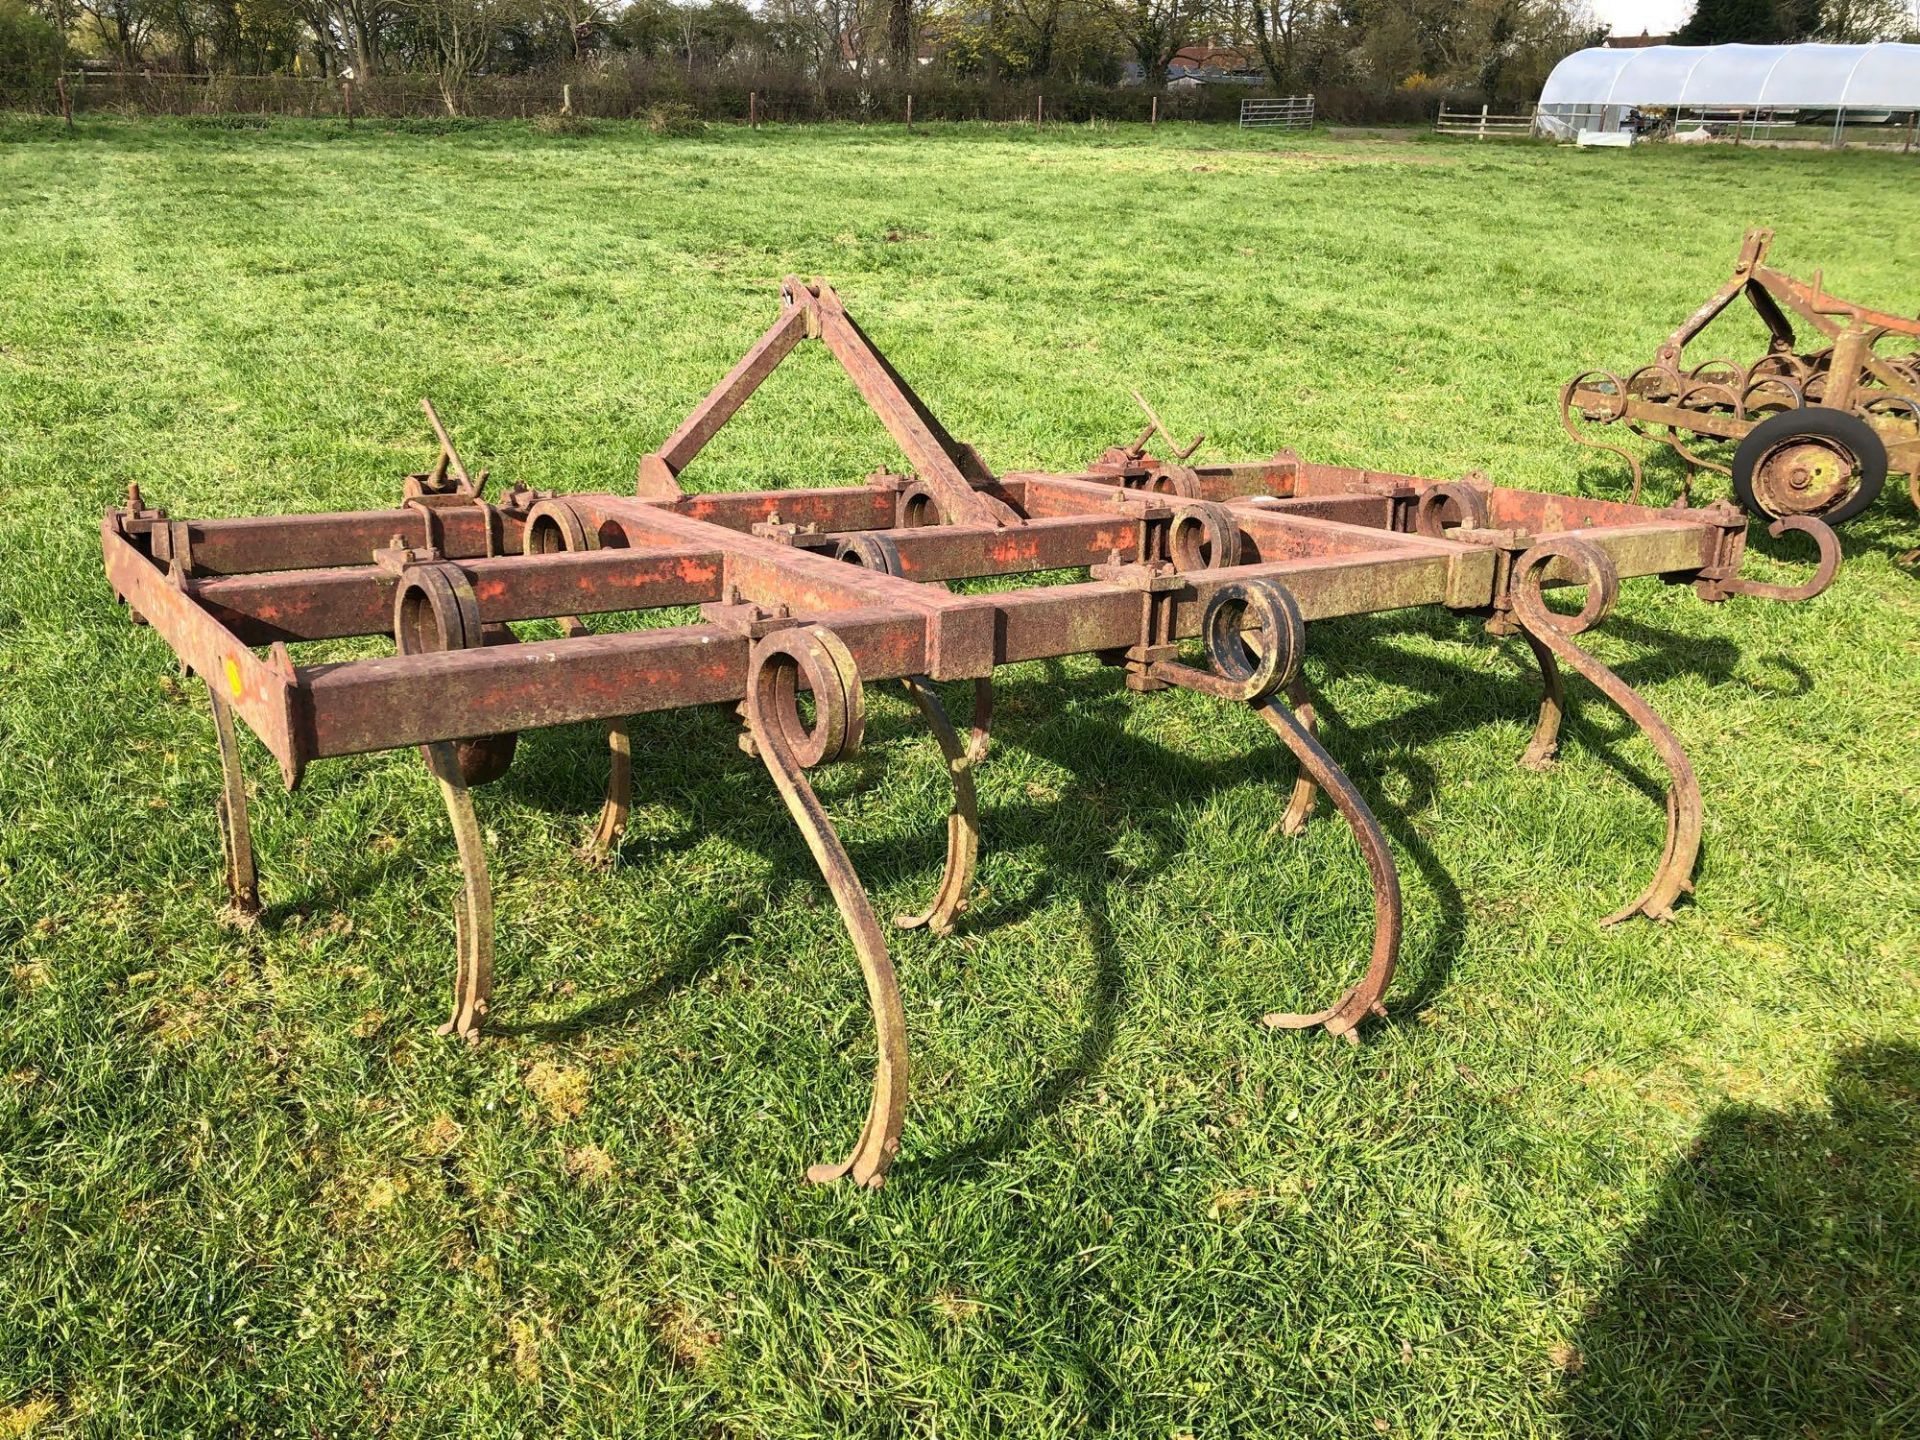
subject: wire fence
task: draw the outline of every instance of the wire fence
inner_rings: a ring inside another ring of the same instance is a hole
[[[65,102],[78,114],[346,117],[387,120],[569,116],[584,119],[635,119],[675,113],[697,121],[763,123],[971,121],[1040,123],[1195,121],[1298,128],[1317,123],[1418,125],[1431,119],[1436,105],[1465,98],[1343,87],[1313,95],[1247,98],[1244,86],[1204,85],[1174,89],[985,80],[923,71],[905,85],[886,77],[833,76],[822,79],[773,68],[688,68],[669,62],[637,60],[450,79],[424,73],[363,76],[353,81],[299,76],[70,71],[62,79],[66,101],[49,92],[36,107],[57,112]]]
[[[1064,123],[1170,120],[1231,121],[1240,97],[1206,89],[1161,92],[1088,86],[991,84],[920,77],[925,83],[909,87],[853,79],[801,83],[781,74],[691,74],[664,68],[657,72],[557,73],[471,77],[449,83],[431,74],[382,75],[346,81],[305,77],[75,72],[64,80],[75,113],[198,115],[281,115],[383,119],[429,118],[527,118],[564,114],[580,118],[634,119],[665,110],[715,122],[800,123],[835,121],[966,121]]]

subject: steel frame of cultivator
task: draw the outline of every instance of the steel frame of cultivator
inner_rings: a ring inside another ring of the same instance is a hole
[[[1624,377],[1606,370],[1585,371],[1563,386],[1559,401],[1561,424],[1574,441],[1621,456],[1633,474],[1629,500],[1638,503],[1644,482],[1640,460],[1626,447],[1581,432],[1580,425],[1623,425],[1642,439],[1668,445],[1687,466],[1678,500],[1687,502],[1696,473],[1709,470],[1731,477],[1744,504],[1765,519],[1809,513],[1840,523],[1873,501],[1888,471],[1906,474],[1910,496],[1920,510],[1920,319],[1895,316],[1828,295],[1819,272],[1807,283],[1763,263],[1774,232],[1757,228],[1747,233],[1730,279],[1658,347],[1655,360]],[[1683,369],[1682,350],[1743,295],[1769,331],[1768,353],[1749,367],[1721,357]],[[1729,441],[1738,447],[1729,465],[1699,454],[1690,441]],[[1914,353],[1882,356],[1875,348],[1887,335],[1912,338]],[[1806,436],[1795,420],[1829,411],[1825,434]],[[1818,349],[1800,351],[1795,324],[1826,342]]]
[[[217,804],[232,905],[259,906],[235,713],[277,759],[289,790],[315,760],[418,745],[444,797],[461,863],[453,1012],[441,1031],[475,1039],[492,1002],[492,886],[471,790],[506,771],[520,730],[579,722],[605,723],[612,753],[606,799],[589,846],[605,853],[625,826],[635,769],[627,718],[692,704],[738,707],[743,747],[762,761],[829,886],[863,972],[879,1049],[867,1120],[847,1158],[807,1173],[879,1186],[898,1148],[907,1090],[906,1025],[884,931],[807,773],[859,747],[868,683],[902,682],[931,726],[953,786],[945,867],[931,903],[895,924],[945,933],[967,908],[981,835],[973,775],[986,756],[996,667],[1089,653],[1120,667],[1131,690],[1188,689],[1257,711],[1300,765],[1282,828],[1297,833],[1322,792],[1356,835],[1374,884],[1374,936],[1359,980],[1318,1012],[1264,1016],[1270,1028],[1322,1027],[1351,1041],[1383,1009],[1402,930],[1395,860],[1367,803],[1318,739],[1301,666],[1310,621],[1431,605],[1484,616],[1489,632],[1524,636],[1542,671],[1544,696],[1524,764],[1547,766],[1556,750],[1568,666],[1622,708],[1650,738],[1669,775],[1666,848],[1647,887],[1612,917],[1667,916],[1690,884],[1701,831],[1701,790],[1676,737],[1643,699],[1576,640],[1609,612],[1626,577],[1692,584],[1701,598],[1809,599],[1830,584],[1840,556],[1832,531],[1813,518],[1782,522],[1815,542],[1818,567],[1804,585],[1771,585],[1740,577],[1746,521],[1731,505],[1675,511],[1496,487],[1478,475],[1452,482],[1303,463],[1290,452],[1253,464],[1192,465],[1147,454],[1159,423],[1078,473],[992,472],[974,449],[954,440],[861,332],[829,286],[785,281],[779,318],[669,439],[640,461],[636,495],[508,490],[490,502],[432,416],[442,453],[432,471],[407,477],[399,507],[362,512],[176,521],[133,494],[102,523],[104,566],[115,592],[207,683],[224,780]],[[676,477],[785,356],[807,337],[826,343],[912,465],[850,486],[685,495]],[[343,662],[295,663],[290,644],[386,634],[395,654]],[[596,633],[584,616],[698,604],[700,623]],[[972,683],[970,733],[950,720],[937,684]],[[511,623],[557,618],[560,638],[518,641]],[[1577,615],[1548,608],[1543,590],[1585,586]],[[942,581],[988,577],[1005,588],[954,594]],[[1077,583],[1023,583],[1061,569],[1086,572]],[[1198,641],[1206,665],[1183,658],[1182,642]]]

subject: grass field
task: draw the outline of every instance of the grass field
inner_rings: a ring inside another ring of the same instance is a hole
[[[797,832],[715,711],[638,721],[635,824],[610,871],[574,859],[603,784],[604,742],[588,729],[528,735],[511,777],[478,796],[499,889],[498,1026],[476,1051],[436,1038],[451,969],[452,841],[432,783],[412,752],[320,765],[291,797],[247,738],[267,916],[248,930],[221,922],[215,757],[203,696],[111,601],[98,568],[97,517],[132,481],[177,516],[383,506],[431,455],[415,400],[432,394],[472,463],[541,488],[624,488],[634,465],[773,315],[782,273],[827,276],[937,413],[999,468],[1080,465],[1136,430],[1132,385],[1216,459],[1271,454],[1618,494],[1618,475],[1559,436],[1552,392],[1578,368],[1634,365],[1724,278],[1746,225],[1774,225],[1777,263],[1895,312],[1919,308],[1920,159],[1845,153],[1595,153],[1411,139],[1247,138],[1219,129],[535,135],[528,127],[220,129],[106,122],[0,126],[0,1053],[0,1434],[837,1436],[1892,1436],[1920,1432],[1920,581],[1893,562],[1920,534],[1901,488],[1846,533],[1847,565],[1831,593],[1797,608],[1633,582],[1593,644],[1672,721],[1701,775],[1709,812],[1698,899],[1669,924],[1595,925],[1641,886],[1659,853],[1658,761],[1634,729],[1581,684],[1556,774],[1517,768],[1537,696],[1526,650],[1425,612],[1314,626],[1308,672],[1331,709],[1327,743],[1381,812],[1401,867],[1410,920],[1392,1018],[1361,1048],[1258,1028],[1261,1011],[1320,1005],[1358,972],[1371,912],[1356,846],[1336,823],[1277,834],[1292,766],[1257,720],[1194,695],[1132,696],[1090,660],[1002,672],[979,903],[957,938],[898,937],[916,1081],[903,1156],[880,1194],[796,1183],[855,1134],[872,1046],[857,970]],[[818,780],[883,916],[917,905],[938,876],[947,792],[929,740],[903,700],[875,694],[867,751]],[[694,489],[851,481],[895,456],[824,353],[801,352],[686,476]]]

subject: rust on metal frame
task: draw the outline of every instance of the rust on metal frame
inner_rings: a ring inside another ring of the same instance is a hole
[[[1815,517],[1791,517],[1775,528],[1807,535],[1819,559],[1812,578],[1794,587],[1741,578],[1746,521],[1731,505],[1672,510],[1500,488],[1478,474],[1450,481],[1310,464],[1287,451],[1257,463],[1199,465],[1147,453],[1164,428],[1148,406],[1149,428],[1077,473],[991,472],[974,449],[955,441],[853,322],[830,286],[786,281],[778,320],[665,443],[641,461],[635,495],[506,490],[490,501],[428,406],[442,452],[432,470],[408,477],[397,508],[300,516],[175,521],[134,492],[102,520],[104,566],[115,593],[208,684],[224,781],[216,804],[233,904],[259,906],[234,716],[275,755],[289,789],[316,760],[418,745],[444,796],[461,863],[453,1011],[442,1031],[477,1039],[491,1004],[494,928],[488,864],[472,791],[508,768],[520,730],[587,721],[605,726],[610,750],[606,799],[586,852],[604,857],[627,822],[634,772],[631,716],[703,703],[732,707],[831,889],[864,978],[879,1044],[867,1119],[847,1156],[808,1173],[877,1187],[898,1151],[909,1081],[904,1012],[883,929],[807,773],[859,748],[868,684],[901,682],[929,722],[953,787],[946,862],[932,901],[895,925],[946,933],[965,915],[982,838],[973,772],[986,760],[995,669],[1022,661],[1090,653],[1119,668],[1136,692],[1181,688],[1256,710],[1299,764],[1281,826],[1297,834],[1323,792],[1358,840],[1375,893],[1372,938],[1354,984],[1316,1012],[1266,1014],[1270,1028],[1321,1028],[1357,1043],[1363,1022],[1383,1014],[1402,932],[1401,897],[1393,854],[1367,802],[1320,739],[1301,666],[1312,621],[1432,605],[1484,617],[1489,632],[1525,636],[1542,670],[1543,702],[1523,763],[1551,764],[1564,703],[1563,665],[1611,699],[1646,732],[1669,775],[1667,842],[1649,884],[1613,917],[1666,917],[1690,886],[1701,830],[1701,788],[1676,737],[1637,693],[1578,642],[1635,576],[1692,584],[1701,598],[1809,599],[1831,582],[1840,553],[1831,531]],[[684,494],[679,473],[789,351],[808,337],[826,343],[899,443],[912,469],[850,485],[740,493]],[[391,636],[393,654],[343,662],[296,663],[291,646],[352,636]],[[638,630],[595,630],[596,615],[698,604],[698,622]],[[948,716],[938,683],[969,683],[973,707],[967,734]],[[1578,615],[1547,607],[1548,586],[1585,587]],[[512,623],[555,619],[560,637],[521,641]],[[986,578],[1002,588],[955,594],[943,581]],[[1085,578],[1037,584],[1062,569]]]
[[[1749,230],[1728,281],[1660,345],[1652,362],[1625,375],[1600,369],[1581,373],[1561,388],[1561,425],[1575,441],[1620,456],[1632,473],[1630,500],[1639,501],[1645,477],[1635,453],[1581,427],[1619,425],[1645,440],[1667,444],[1686,466],[1679,499],[1686,502],[1696,473],[1713,471],[1729,477],[1736,496],[1751,513],[1770,521],[1809,515],[1837,525],[1863,512],[1878,496],[1889,470],[1906,475],[1910,498],[1920,510],[1920,321],[1856,304],[1826,293],[1821,274],[1806,282],[1765,263],[1773,231]],[[1725,357],[1685,366],[1682,351],[1742,296],[1748,300],[1769,334],[1767,354],[1747,366]],[[1701,452],[1715,442],[1736,447],[1720,460]],[[1889,339],[1907,350],[1885,354]]]

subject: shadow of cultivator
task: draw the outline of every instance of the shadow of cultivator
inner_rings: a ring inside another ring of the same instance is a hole
[[[1561,425],[1575,441],[1619,455],[1633,472],[1630,500],[1639,501],[1643,480],[1640,462],[1629,450],[1582,433],[1576,423],[1622,425],[1643,439],[1667,443],[1687,466],[1679,500],[1686,503],[1695,474],[1703,469],[1727,475],[1742,506],[1766,520],[1813,515],[1837,526],[1861,513],[1879,496],[1890,468],[1907,475],[1910,496],[1920,510],[1920,319],[1870,310],[1825,293],[1820,274],[1807,283],[1764,264],[1772,231],[1748,231],[1731,279],[1659,347],[1654,361],[1622,377],[1604,369],[1585,372],[1564,385],[1560,398]],[[1721,358],[1682,368],[1682,350],[1744,294],[1770,334],[1767,353],[1747,367]],[[1718,442],[1735,445],[1727,464],[1698,454],[1694,446]],[[1802,350],[1794,321],[1814,343]]]
[[[224,779],[218,806],[233,904],[259,905],[233,715],[237,712],[276,757],[290,789],[313,760],[418,745],[444,796],[462,867],[452,1014],[442,1031],[475,1039],[491,1004],[492,891],[471,789],[505,772],[519,730],[588,721],[606,724],[612,754],[606,798],[591,844],[605,851],[622,832],[635,768],[625,717],[689,705],[738,706],[745,747],[760,759],[824,874],[859,960],[877,1033],[878,1059],[866,1124],[847,1157],[808,1175],[879,1186],[898,1149],[908,1077],[904,1015],[883,929],[807,773],[860,745],[867,684],[904,684],[930,725],[954,787],[944,874],[929,905],[895,924],[946,932],[967,907],[980,839],[973,773],[986,757],[996,666],[1087,653],[1120,667],[1136,692],[1181,687],[1256,710],[1299,764],[1283,828],[1297,832],[1322,792],[1357,836],[1374,884],[1374,932],[1358,982],[1317,1013],[1266,1015],[1274,1029],[1324,1028],[1353,1042],[1367,1017],[1381,1015],[1402,929],[1395,861],[1366,802],[1318,740],[1300,667],[1311,620],[1432,605],[1483,615],[1491,633],[1524,635],[1541,667],[1545,695],[1524,764],[1547,765],[1555,754],[1565,665],[1618,704],[1650,738],[1669,774],[1666,848],[1646,888],[1612,918],[1667,915],[1690,883],[1701,831],[1701,792],[1680,743],[1643,699],[1578,643],[1632,576],[1692,584],[1701,598],[1808,599],[1831,582],[1840,554],[1831,530],[1811,516],[1783,520],[1817,547],[1817,572],[1802,586],[1741,579],[1746,520],[1732,505],[1674,510],[1497,488],[1479,476],[1448,482],[1302,463],[1289,452],[1258,463],[1196,466],[1148,454],[1159,422],[1078,473],[997,472],[947,432],[862,333],[830,286],[787,280],[777,321],[663,445],[640,461],[636,493],[483,492],[442,432],[439,464],[407,480],[402,504],[378,511],[177,521],[133,496],[102,522],[105,568],[115,591],[207,683]],[[807,338],[825,343],[896,440],[912,470],[837,487],[746,493],[683,494],[677,476],[791,350]],[[297,663],[291,646],[338,637],[388,635],[394,654],[342,663]],[[700,623],[597,633],[583,616],[699,604]],[[950,720],[938,683],[972,685],[970,732]],[[562,638],[518,642],[512,623],[558,617]],[[1585,587],[1577,615],[1548,608],[1545,586]],[[942,581],[984,576],[1004,582],[989,593],[954,594]],[[1029,584],[1036,571],[1081,570],[1077,583]]]

